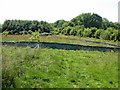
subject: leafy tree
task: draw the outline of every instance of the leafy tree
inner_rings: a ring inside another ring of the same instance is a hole
[[[102,29],[106,30],[109,26],[109,20],[107,18],[103,18],[102,21]]]
[[[65,22],[68,22],[64,20],[57,20],[57,21],[53,23],[53,26],[56,28],[61,28]]]
[[[27,32],[29,31],[27,30],[31,30],[33,32],[37,31],[42,32],[48,32],[48,33],[52,30],[52,26],[48,23],[44,21],[39,22],[35,20],[32,21],[28,20],[6,20],[3,24],[2,32],[5,31],[11,31],[10,34],[20,33],[24,31]]]
[[[94,27],[99,28],[102,26],[102,17],[97,14],[94,14],[94,12],[91,16],[91,20],[89,21],[90,23],[89,22],[90,26],[90,27]]]
[[[97,14],[92,13],[94,14],[88,13],[84,13],[80,15],[75,18],[74,18],[70,21],[74,22],[75,25],[83,25],[87,28],[93,27],[100,28],[102,25],[102,17]]]

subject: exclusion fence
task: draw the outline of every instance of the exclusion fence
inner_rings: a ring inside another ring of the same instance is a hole
[[[24,47],[39,48],[47,48],[58,49],[73,50],[90,50],[94,51],[92,50],[97,51],[104,51],[102,52],[109,51],[120,51],[120,47],[109,47],[95,46],[87,46],[75,44],[71,44],[61,43],[47,42],[2,42],[2,45],[5,46],[17,46]]]

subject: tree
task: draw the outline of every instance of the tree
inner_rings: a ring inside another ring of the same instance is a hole
[[[109,26],[109,20],[107,18],[103,18],[102,21],[102,29],[106,30]]]
[[[61,28],[64,23],[66,22],[68,21],[66,21],[62,19],[63,20],[57,20],[57,21],[53,23],[53,26],[56,28]]]
[[[74,22],[75,25],[83,25],[87,28],[93,27],[100,28],[102,25],[102,17],[97,14],[92,13],[94,14],[88,13],[84,13],[80,15],[75,18],[74,18],[70,21]]]
[[[94,27],[99,28],[102,26],[102,17],[97,14],[94,14],[94,12],[91,16],[90,23],[90,27]]]
[[[24,32],[28,32],[30,30],[33,32],[37,31],[42,32],[48,32],[49,33],[52,29],[51,25],[48,23],[44,21],[39,22],[35,20],[32,21],[28,20],[6,20],[3,24],[2,32],[5,31],[10,31],[10,34],[14,34],[17,33],[18,34],[24,31]]]

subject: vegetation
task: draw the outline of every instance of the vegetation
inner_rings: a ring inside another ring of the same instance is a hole
[[[118,53],[116,52],[109,52],[89,51],[85,51],[81,50],[77,51],[71,50],[67,50],[47,49],[34,49],[28,48],[3,46],[2,49],[2,72],[2,87],[4,88],[9,87],[22,88],[118,88]]]
[[[7,20],[3,23],[2,28],[3,35],[5,31],[6,32],[9,34],[14,35],[14,34],[18,35],[27,34],[32,34],[32,32],[46,33],[50,33],[54,35],[60,35],[58,34],[69,35],[84,37],[87,37],[108,40],[120,41],[120,31],[119,33],[120,28],[120,24],[118,23],[109,22],[106,18],[103,18],[97,14],[93,13],[94,14],[88,13],[84,13],[74,18],[69,21],[61,20],[57,20],[57,21],[53,23],[49,23],[44,21],[40,21],[40,22],[35,20],[31,21],[27,20]]]
[[[110,51],[112,52],[105,52],[84,50],[68,50],[54,49],[40,48],[42,47],[36,48],[23,47],[9,46],[1,46],[2,54],[2,88],[58,88],[118,88],[118,52]],[[33,20],[34,21],[26,20],[7,20],[2,24],[0,24],[0,30],[2,33],[2,38],[1,42],[4,41],[15,41],[20,42],[24,41],[29,42],[33,41],[42,42],[54,42],[71,44],[75,44],[87,46],[97,46],[112,47],[114,48],[119,47],[118,43],[120,43],[120,24],[111,22],[105,18],[103,18],[97,14],[93,13],[94,14],[88,13],[84,13],[74,18],[69,21],[62,20],[58,20],[53,23],[49,23],[45,21],[41,21]]]
[[[116,46],[111,46],[107,44],[112,44],[116,45],[120,42],[116,42],[109,40],[104,40],[92,38],[85,37],[73,36],[59,35],[54,35],[42,36],[38,36],[37,34],[39,33],[32,33],[36,35],[7,35],[6,37],[6,35],[2,35],[2,39],[3,43],[4,41],[8,41],[23,42],[32,42],[30,41],[38,42],[36,41],[43,42],[49,42],[62,43],[71,44],[75,44],[87,46],[95,46],[110,47],[118,47]],[[100,43],[97,43],[98,42]]]

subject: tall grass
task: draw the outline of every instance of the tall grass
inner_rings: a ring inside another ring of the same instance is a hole
[[[3,85],[2,83],[3,88],[13,87],[16,88],[117,88],[118,86],[118,53],[116,52],[102,52],[96,51],[70,50],[47,49],[40,49],[42,48],[37,49],[33,49],[26,47],[27,48],[19,47],[15,47],[3,46],[2,49],[2,75],[2,79]]]

